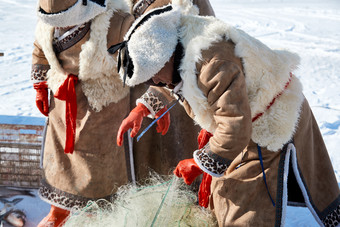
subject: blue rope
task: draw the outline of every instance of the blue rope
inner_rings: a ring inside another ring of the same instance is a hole
[[[266,179],[266,177],[264,169],[263,160],[262,155],[261,148],[257,143],[257,151],[258,149],[259,158],[262,170],[263,176],[263,178],[267,191],[273,205],[275,208],[275,203],[271,196],[271,195],[269,191]]]
[[[137,138],[137,143],[140,139],[146,132],[147,131],[161,118],[174,106],[176,105],[179,100],[179,98],[175,103],[160,116],[149,124],[141,133]]]

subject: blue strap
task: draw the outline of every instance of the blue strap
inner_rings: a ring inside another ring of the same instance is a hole
[[[145,133],[147,131],[161,118],[174,106],[178,103],[179,99],[169,108],[161,115],[156,119],[149,124],[141,133],[137,138],[137,143],[140,139]]]
[[[269,191],[266,179],[266,177],[264,169],[263,160],[262,155],[261,148],[257,143],[257,146],[259,157],[260,162],[262,170],[263,176],[263,178],[267,191],[273,205],[275,208],[275,203],[271,196],[270,192]]]

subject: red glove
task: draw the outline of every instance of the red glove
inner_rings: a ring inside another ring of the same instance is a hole
[[[37,91],[36,96],[36,105],[39,110],[43,115],[48,116],[49,112],[48,99],[48,88],[47,83],[45,80],[44,82],[40,82],[36,83],[33,84],[34,89]]]
[[[197,139],[198,141],[198,148],[200,149],[204,147],[209,141],[210,137],[211,137],[214,135],[210,133],[204,129],[202,129],[199,134]]]
[[[150,112],[146,106],[141,103],[138,103],[138,104],[130,113],[127,118],[125,118],[122,122],[118,131],[117,138],[117,145],[121,147],[123,140],[123,135],[128,129],[132,128],[132,130],[130,134],[131,137],[135,137],[139,130],[140,130],[143,119],[143,117],[146,117]]]
[[[170,115],[168,111],[164,116],[157,121],[157,125],[158,125],[156,128],[157,132],[163,134],[161,135],[165,135],[167,132],[169,128],[170,124]],[[155,118],[157,118],[162,115],[166,110],[167,112],[167,108],[166,106],[163,108],[155,114]]]
[[[130,113],[128,117],[124,119],[120,126],[117,136],[117,142],[118,146],[121,146],[123,141],[123,135],[128,129],[132,128],[132,130],[130,134],[131,137],[135,137],[139,130],[140,130],[143,119],[143,117],[145,117],[150,114],[150,112],[147,108],[146,106],[141,103],[138,103],[137,107],[134,108]],[[170,122],[170,115],[168,111],[164,116],[157,121],[157,129],[156,127],[157,132],[162,134],[162,136],[166,134],[169,128]],[[167,109],[167,107],[163,107],[159,112],[155,114],[155,118],[157,118],[163,114]]]
[[[199,201],[199,205],[203,207],[207,208],[209,203],[209,197],[211,192],[210,187],[212,179],[212,176],[206,173],[198,167],[198,166],[194,160],[195,159],[186,159],[179,162],[175,170],[174,169],[174,173],[177,177],[181,177],[183,178],[185,183],[189,185],[200,175],[203,173],[203,178],[201,183],[200,186],[198,194]],[[198,138],[199,149],[203,148],[208,142],[209,140],[213,135],[204,129],[202,129],[199,134],[197,140]]]
[[[174,169],[174,173],[177,177],[181,177],[183,178],[185,183],[188,185],[192,184],[192,183],[197,177],[203,173],[203,172],[196,163],[193,158],[191,159],[186,159],[179,162],[175,170]]]

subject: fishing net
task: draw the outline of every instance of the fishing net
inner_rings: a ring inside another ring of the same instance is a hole
[[[174,176],[168,177],[153,176],[145,186],[131,184],[122,186],[118,190],[116,198],[111,202],[104,200],[89,202],[86,207],[80,210],[72,210],[69,218],[66,222],[64,226],[68,227],[91,226],[125,226],[129,227],[134,226],[178,226],[182,227],[187,226],[217,226],[214,217],[210,211],[200,207],[197,203],[197,199],[195,194],[188,186],[183,183],[183,180]]]

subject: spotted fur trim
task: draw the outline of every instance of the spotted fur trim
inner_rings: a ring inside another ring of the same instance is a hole
[[[227,169],[230,164],[230,161],[219,156],[212,152],[210,149],[209,142],[205,147],[199,150],[196,150],[193,155],[195,161],[200,168],[205,172],[212,176],[216,177],[220,177],[224,175],[224,173]]]
[[[103,198],[88,198],[68,193],[53,187],[47,183],[45,182],[47,181],[42,180],[41,183],[42,186],[39,189],[38,193],[41,199],[50,204],[66,210],[70,210],[73,208],[77,208],[81,209],[85,207],[90,201],[96,201],[100,199],[104,199],[110,201],[113,197],[113,195],[110,195]]]
[[[140,98],[136,100],[136,104],[141,103],[146,106],[149,110],[152,118],[154,118],[155,114],[165,107],[165,106],[158,96],[153,93],[149,91],[145,93],[140,97]]]
[[[72,33],[60,39],[61,38],[54,39],[53,42],[53,46],[56,53],[57,54],[71,47],[81,40],[87,33],[90,29],[90,22],[88,22],[84,24],[77,27],[76,28]]]
[[[326,227],[338,227],[340,224],[340,205],[339,205],[323,220],[322,221],[325,226]]]
[[[31,76],[31,80],[33,83],[42,82],[47,80],[47,73],[50,68],[50,66],[49,65],[35,64],[36,65],[32,65]]]

